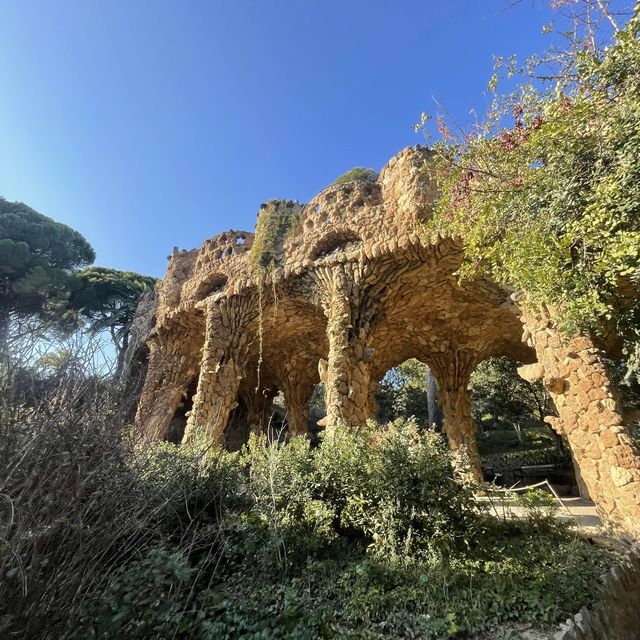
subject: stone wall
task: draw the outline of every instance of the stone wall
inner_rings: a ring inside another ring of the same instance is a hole
[[[423,232],[436,193],[429,168],[430,151],[419,147],[406,149],[389,161],[376,182],[356,181],[328,187],[303,206],[290,202],[272,202],[262,210],[273,216],[293,216],[296,222],[269,247],[268,265],[257,252],[265,240],[245,231],[228,231],[206,241],[201,248],[188,251],[173,250],[166,275],[158,288],[155,325],[147,337],[149,369],[137,412],[137,426],[150,441],[167,438],[175,414],[188,416],[183,440],[201,437],[223,444],[239,440],[232,432],[263,429],[267,402],[282,391],[290,435],[306,433],[309,401],[315,384],[324,381],[327,416],[320,422],[329,430],[341,423],[358,427],[374,414],[377,385],[387,370],[414,356],[429,366],[437,380],[444,420],[444,430],[460,464],[477,480],[481,475],[468,389],[469,376],[480,362],[491,356],[508,355],[526,364],[534,364],[555,399],[561,419],[555,427],[567,435],[578,466],[605,520],[637,534],[639,457],[631,445],[614,390],[599,356],[582,337],[566,347],[551,325],[523,315],[518,302],[489,280],[459,283],[455,275],[464,255],[458,243],[450,238],[429,237]]]
[[[520,368],[520,374],[530,380],[541,379],[554,401],[559,417],[546,417],[548,421],[558,433],[565,435],[569,444],[579,480],[585,486],[603,521],[640,538],[640,454],[623,416],[623,411],[617,389],[610,379],[605,362],[604,353],[597,348],[591,339],[583,336],[569,339],[556,329],[549,313],[542,313],[536,317],[524,312],[525,339],[536,349],[538,363]]]
[[[635,547],[628,552],[621,563],[613,567],[604,578],[595,603],[589,608],[584,608],[562,625],[560,631],[554,635],[555,640],[640,640],[640,570],[640,547]]]

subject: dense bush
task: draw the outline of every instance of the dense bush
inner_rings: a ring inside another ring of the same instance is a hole
[[[604,565],[605,554],[587,546],[549,516],[549,498],[537,496],[520,498],[530,516],[503,524],[481,513],[468,488],[453,482],[449,456],[438,433],[417,431],[412,423],[397,422],[381,432],[372,426],[359,431],[339,429],[314,450],[303,437],[285,445],[254,437],[241,455],[242,472],[233,465],[239,493],[250,499],[229,512],[216,534],[216,552],[198,556],[189,549],[155,546],[117,572],[97,605],[93,624],[101,638],[233,638],[404,637],[447,638],[512,621],[553,622],[589,601]]]
[[[520,64],[502,59],[488,89],[494,94],[488,114],[468,130],[457,129],[438,117],[439,140],[434,146],[441,197],[430,229],[459,238],[465,245],[465,259],[459,274],[471,278],[483,275],[525,293],[527,302],[535,309],[542,304],[555,308],[557,319],[565,331],[600,334],[611,355],[619,355],[619,340],[623,342],[630,377],[640,370],[640,208],[640,2],[616,3],[616,12],[607,13],[610,2],[551,2],[571,17],[568,24],[560,16],[555,28],[566,48],[554,47]],[[509,89],[505,92],[497,91],[499,75]],[[632,16],[625,26],[620,16]]]
[[[606,557],[554,523],[538,500],[527,506],[532,518],[504,523],[493,520],[479,509],[469,487],[454,482],[450,457],[441,434],[417,430],[412,422],[399,421],[381,429],[372,423],[361,430],[337,429],[316,447],[300,437],[285,445],[254,436],[240,454],[213,449],[202,451],[164,443],[142,450],[129,430],[122,427],[124,402],[115,387],[65,383],[62,375],[58,391],[47,405],[2,414],[3,463],[0,469],[0,636],[8,638],[152,639],[398,637],[445,638],[491,628],[506,621],[553,621],[579,608],[591,598]]]
[[[285,446],[252,439],[246,453],[254,505],[252,512],[277,539],[279,544],[307,552],[321,547],[343,535],[369,545],[369,552],[387,559],[407,563],[426,553],[437,555],[459,548],[473,538],[478,520],[477,506],[470,488],[454,481],[451,464],[442,436],[431,431],[419,431],[412,422],[397,421],[381,431],[373,425],[360,430],[338,429],[323,440],[322,446],[312,450],[305,439],[297,439]]]
[[[84,375],[72,366],[56,373],[51,379],[48,396],[36,405],[20,404],[22,393],[14,393],[15,384],[24,385],[25,369],[14,379],[10,368],[0,371],[3,395],[0,432],[0,637],[43,638],[86,637],[87,612],[108,586],[114,571],[139,557],[146,549],[169,543],[177,549],[189,549],[194,558],[211,547],[211,529],[219,520],[238,483],[232,476],[237,468],[233,455],[220,453],[210,458],[163,444],[153,451],[139,451],[132,432],[124,425],[130,407],[117,384]]]

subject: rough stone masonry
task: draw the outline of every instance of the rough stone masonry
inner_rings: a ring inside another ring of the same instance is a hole
[[[449,238],[427,237],[422,230],[431,213],[436,190],[429,173],[430,151],[419,147],[404,150],[385,165],[376,183],[362,180],[329,186],[304,206],[290,202],[275,202],[275,215],[295,215],[299,223],[278,239],[269,269],[257,269],[252,254],[254,233],[230,230],[206,241],[200,249],[173,252],[166,275],[158,287],[155,321],[144,337],[149,365],[136,416],[137,427],[149,441],[168,439],[188,442],[199,436],[220,444],[235,441],[240,422],[257,431],[264,429],[273,399],[279,391],[284,395],[289,437],[307,432],[309,399],[317,382],[324,382],[327,415],[322,422],[328,431],[340,423],[357,427],[373,416],[378,382],[389,369],[412,357],[428,364],[439,382],[445,430],[451,449],[470,460],[472,476],[481,478],[474,424],[470,414],[469,376],[478,364],[490,356],[507,355],[526,364],[519,370],[526,379],[541,379],[554,400],[559,417],[551,419],[554,428],[568,439],[581,483],[608,524],[640,538],[640,456],[626,424],[617,391],[607,373],[604,354],[587,335],[567,339],[556,328],[549,312],[530,313],[519,302],[519,298],[487,280],[459,283],[455,275],[463,257],[461,245]],[[176,415],[186,419],[186,426],[176,429]]]

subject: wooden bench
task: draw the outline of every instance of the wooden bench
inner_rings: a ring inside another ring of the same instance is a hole
[[[524,484],[526,479],[549,479],[549,476],[554,475],[561,469],[558,464],[543,464],[541,465],[525,465],[513,469],[513,473],[514,481],[519,481]]]

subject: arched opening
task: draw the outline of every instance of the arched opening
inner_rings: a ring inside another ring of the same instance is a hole
[[[181,444],[184,435],[188,417],[193,407],[193,399],[196,393],[198,382],[197,374],[188,385],[170,423],[165,436],[165,441],[176,444]]]
[[[488,480],[504,486],[511,486],[517,483],[528,485],[547,480],[552,484],[559,493],[566,495],[577,494],[578,490],[569,447],[546,420],[547,416],[557,415],[553,401],[541,382],[531,382],[518,375],[519,362],[507,356],[490,357],[480,363],[471,374],[468,387],[471,397],[471,414],[478,428],[476,436],[484,477]]]
[[[438,395],[438,387],[436,379],[428,365],[414,358],[410,358],[388,370],[380,381],[375,400],[376,404],[376,420],[381,423],[386,423],[399,418],[407,419],[414,418],[419,426],[426,428],[435,425],[436,429],[442,430],[443,418],[442,411]]]
[[[345,229],[341,230],[337,229],[332,231],[316,244],[309,257],[312,260],[323,258],[339,250],[344,250],[349,248],[360,242],[361,238],[353,232]]]
[[[238,450],[249,441],[250,433],[264,433],[269,440],[282,440],[286,431],[282,394],[276,388],[262,387],[257,390],[248,384],[239,391],[236,407],[231,411],[227,425],[224,432],[225,447],[232,452]]]
[[[196,298],[201,299],[207,297],[212,294],[222,290],[225,286],[229,278],[223,274],[215,273],[209,275],[200,282],[196,291]]]
[[[323,420],[327,415],[325,399],[325,386],[323,382],[318,382],[313,386],[313,390],[308,401],[308,430],[312,437],[312,441],[316,442],[319,434],[323,431],[324,427]]]

